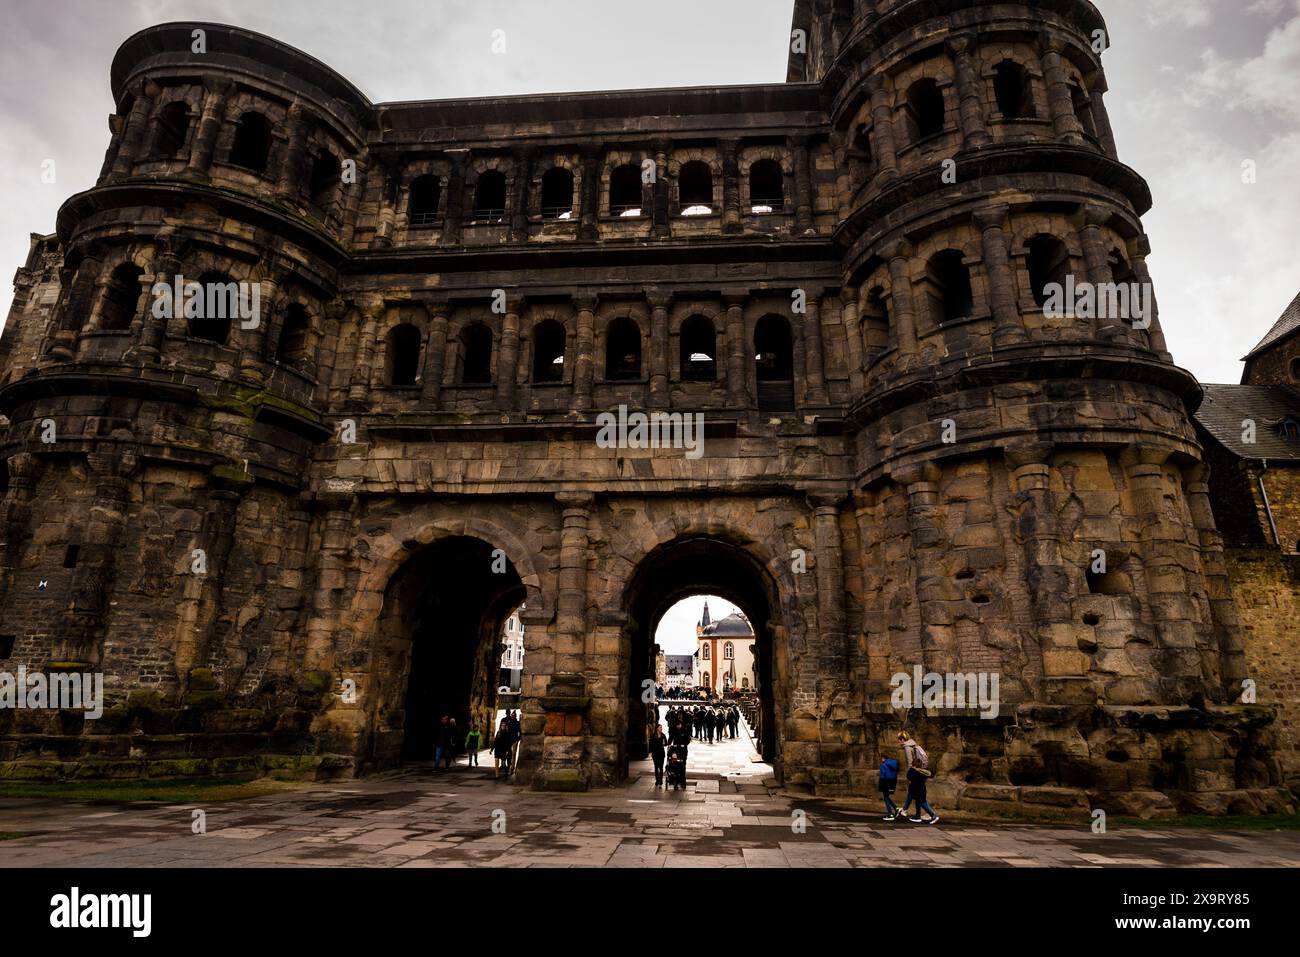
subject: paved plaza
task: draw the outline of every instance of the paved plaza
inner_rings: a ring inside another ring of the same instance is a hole
[[[0,800],[0,831],[26,835],[0,843],[0,865],[8,867],[247,867],[251,866],[404,867],[678,867],[1105,866],[1300,866],[1300,831],[1213,832],[1197,829],[1112,827],[1107,834],[1093,834],[1088,827],[990,824],[945,816],[937,826],[884,823],[876,802],[816,799],[776,790],[769,765],[761,764],[744,731],[739,739],[691,745],[689,787],[684,791],[656,789],[650,762],[637,763],[624,787],[571,795],[534,792],[494,778],[486,751],[479,767],[438,771],[416,766],[396,775],[329,784],[206,806],[206,834],[192,833],[194,805],[107,805],[19,799]]]

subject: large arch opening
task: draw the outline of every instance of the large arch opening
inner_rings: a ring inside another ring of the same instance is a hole
[[[400,761],[432,760],[444,714],[456,721],[460,746],[471,726],[483,733],[482,747],[487,747],[495,721],[505,622],[526,598],[522,579],[504,552],[479,538],[454,536],[439,540],[407,561],[387,586],[379,632],[382,640],[392,649],[391,665],[398,683],[393,696],[402,702],[402,719],[391,723],[402,728]]]
[[[752,633],[752,639],[726,635],[717,653],[725,655],[725,641],[737,642],[748,641],[753,646],[742,651],[752,657],[752,670],[746,675],[737,674],[738,685],[748,676],[752,687],[744,695],[753,705],[746,713],[746,723],[759,757],[773,768],[778,781],[781,775],[781,738],[777,702],[785,699],[784,633],[778,586],[762,562],[745,545],[716,536],[688,536],[657,547],[640,563],[624,595],[628,618],[628,675],[624,775],[633,763],[647,758],[649,735],[671,701],[658,701],[656,634],[665,615],[684,598],[716,596],[739,608]],[[725,684],[709,667],[711,689],[724,701]],[[655,701],[643,702],[643,691],[653,685],[656,689]],[[688,778],[694,773],[695,756],[688,756]],[[730,699],[739,702],[739,687]]]

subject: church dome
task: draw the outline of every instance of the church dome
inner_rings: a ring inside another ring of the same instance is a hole
[[[734,612],[703,630],[703,637],[753,637],[753,631],[747,619],[740,612]]]

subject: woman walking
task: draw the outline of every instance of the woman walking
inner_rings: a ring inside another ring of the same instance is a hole
[[[495,760],[494,777],[499,779],[504,765],[508,777],[509,771],[509,764],[513,747],[513,740],[508,719],[503,717],[499,725],[493,744],[492,752]]]
[[[908,787],[904,803],[898,813],[905,814],[912,801],[916,801],[915,816],[909,817],[909,822],[935,824],[940,819],[927,802],[927,782],[932,775],[929,765],[928,755],[908,731],[899,731],[897,738],[903,748],[906,760]],[[924,819],[920,816],[922,811],[929,815],[928,819]]]

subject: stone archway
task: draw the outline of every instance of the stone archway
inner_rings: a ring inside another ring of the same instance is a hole
[[[789,633],[780,585],[753,546],[733,537],[713,533],[684,535],[653,549],[638,564],[624,591],[626,703],[620,774],[626,775],[629,762],[646,756],[648,730],[654,716],[641,699],[645,680],[654,678],[653,646],[655,629],[665,612],[680,599],[705,594],[721,596],[742,609],[753,627],[756,647],[755,672],[760,702],[755,731],[761,756],[774,767],[779,781],[782,774],[782,732],[780,716],[788,713],[789,657],[785,636]]]
[[[465,534],[440,537],[411,555],[389,579],[374,634],[372,670],[377,706],[371,758],[378,768],[431,757],[438,722],[443,713],[455,718],[463,736],[465,728],[476,724],[487,740],[495,712],[500,635],[505,619],[526,598],[527,590],[519,573],[505,553],[486,540]]]

